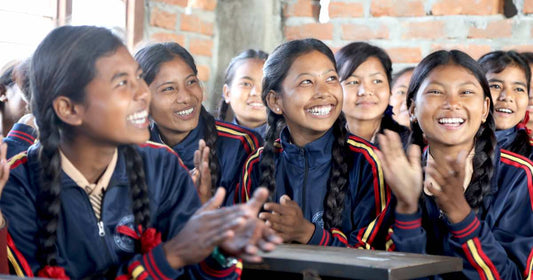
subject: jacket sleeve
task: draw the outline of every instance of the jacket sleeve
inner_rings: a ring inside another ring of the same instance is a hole
[[[7,156],[6,158],[10,158],[15,155],[19,153],[27,150],[35,141],[37,137],[37,131],[33,128],[25,124],[20,123],[16,123],[9,132],[7,136],[2,140],[8,145]]]

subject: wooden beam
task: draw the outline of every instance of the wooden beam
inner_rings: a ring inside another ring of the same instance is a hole
[[[127,45],[132,51],[136,44],[142,40],[143,40],[144,16],[144,0],[126,0],[126,31]]]
[[[57,7],[56,17],[55,22],[56,20],[56,26],[60,26],[65,25],[69,23],[72,15],[72,0],[57,0],[56,8]]]

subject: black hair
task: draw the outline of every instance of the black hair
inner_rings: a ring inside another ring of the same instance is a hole
[[[362,64],[371,57],[374,57],[378,59],[382,65],[386,75],[389,86],[389,92],[392,86],[391,84],[392,76],[392,61],[386,52],[382,49],[364,42],[353,42],[343,47],[335,54],[336,66],[339,71],[339,78],[341,82],[345,80]],[[390,109],[383,112],[383,116],[380,127],[379,132],[383,133],[384,129],[388,129],[400,133],[406,130],[392,118],[392,110]]]
[[[61,206],[60,199],[61,187],[60,183],[61,169],[61,161],[59,151],[59,146],[62,139],[71,137],[72,128],[60,120],[53,107],[54,100],[60,96],[65,96],[75,102],[81,103],[85,101],[85,87],[92,81],[96,74],[95,64],[99,58],[113,54],[118,49],[125,46],[120,39],[104,28],[85,26],[65,26],[54,29],[40,44],[32,57],[30,74],[32,98],[32,109],[39,128],[40,136],[39,156],[42,168],[40,176],[40,189],[37,199],[37,206],[39,233],[39,247],[38,258],[43,266],[49,265],[54,266],[58,265],[55,244]],[[150,221],[148,192],[145,180],[142,159],[134,147],[125,145],[119,149],[125,152],[133,204],[132,208],[136,223],[147,228]]]
[[[390,82],[390,86],[392,89],[400,77],[406,73],[414,71],[415,67],[411,67],[413,66],[404,68],[398,72],[393,74],[392,77],[391,84]]]
[[[531,76],[531,71],[528,63],[525,57],[514,51],[496,51],[485,54],[477,61],[479,62],[486,75],[490,73],[500,73],[510,66],[515,66],[523,71],[526,79],[528,97],[529,95]],[[532,147],[529,143],[529,136],[525,129],[519,129],[516,136],[511,144],[507,147],[501,147],[511,151],[512,152],[520,154],[528,158],[532,151]]]
[[[527,62],[531,64],[532,62],[533,64],[533,52],[525,52],[521,53],[521,54],[524,59],[526,59]]]
[[[231,86],[237,68],[242,65],[245,61],[255,59],[265,61],[268,57],[268,53],[261,50],[252,49],[248,49],[240,53],[235,57],[231,60],[225,72],[224,81],[224,85]],[[230,107],[225,101],[224,98],[222,98],[219,105],[218,114],[218,119],[222,120],[226,120],[227,112]]]
[[[490,182],[494,169],[494,163],[493,163],[496,141],[494,130],[495,125],[492,113],[493,107],[489,86],[483,71],[478,63],[467,54],[457,50],[446,51],[442,50],[432,53],[423,59],[414,70],[409,87],[406,101],[409,108],[415,100],[421,85],[428,75],[437,67],[447,65],[457,65],[466,69],[473,74],[480,84],[483,91],[484,97],[488,97],[490,101],[490,107],[486,121],[482,123],[475,136],[474,143],[475,141],[473,164],[473,173],[468,187],[465,193],[465,197],[470,206],[475,209],[480,206],[485,196],[490,193]],[[410,122],[412,130],[410,139],[411,143],[419,145],[422,149],[425,146],[423,133],[418,122],[415,120]]]
[[[198,72],[193,56],[188,51],[177,43],[173,42],[166,42],[164,43],[157,43],[149,45],[141,49],[135,54],[135,58],[138,62],[143,70],[145,82],[149,85],[152,83],[159,71],[162,64],[171,61],[176,58],[181,58],[192,70],[196,76]],[[221,172],[216,146],[218,135],[216,127],[216,122],[214,118],[202,105],[200,115],[205,124],[204,127],[204,134],[206,145],[210,147],[209,162],[209,166],[211,173],[211,188],[214,194]]]
[[[31,98],[30,77],[30,72],[31,58],[27,58],[15,67],[15,70],[17,73],[15,78],[18,80],[18,79],[22,79],[22,81],[18,81],[21,85],[20,89],[25,99],[28,103],[28,107],[31,103]]]
[[[346,121],[342,112],[333,125],[333,132],[335,139],[332,149],[332,161],[331,168],[327,185],[327,194],[324,203],[324,214],[323,216],[325,228],[340,227],[342,222],[342,214],[345,204],[345,198],[348,181],[348,171],[351,166],[350,159],[344,157],[349,154],[346,142],[347,138]],[[305,39],[287,42],[277,47],[269,57],[265,63],[263,70],[264,74],[263,80],[262,99],[265,105],[269,92],[273,91],[279,94],[283,94],[281,85],[294,61],[299,57],[313,51],[318,51],[327,57],[335,67],[335,60],[332,51],[322,42],[316,39]],[[261,173],[260,185],[267,187],[271,195],[271,200],[275,195],[275,180],[274,143],[278,136],[280,130],[284,125],[284,116],[275,114],[267,106],[267,111],[269,128],[266,137],[260,165]]]

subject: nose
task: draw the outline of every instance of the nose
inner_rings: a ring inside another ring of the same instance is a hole
[[[258,85],[254,85],[250,92],[250,96],[254,96],[261,95],[262,89],[262,88],[261,84],[256,84]]]
[[[446,98],[445,107],[445,108],[452,109],[457,109],[461,107],[460,100],[457,94],[447,94]]]
[[[143,79],[139,79],[137,83],[134,83],[134,100],[137,100],[145,102],[149,104],[151,100],[151,93],[146,83]]]
[[[373,89],[370,85],[365,82],[361,82],[360,87],[359,85],[357,95],[360,96],[369,95],[373,95]]]
[[[326,82],[317,82],[316,86],[315,87],[315,96],[322,98],[329,95],[330,94],[330,90]]]
[[[502,88],[502,89],[499,94],[497,100],[500,101],[507,101],[512,102],[512,97],[511,99],[508,93],[506,88]]]
[[[185,88],[183,89],[177,89],[176,100],[175,98],[176,103],[181,104],[186,104],[190,103],[192,96],[192,94],[189,89]]]

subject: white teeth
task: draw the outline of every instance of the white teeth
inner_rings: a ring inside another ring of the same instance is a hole
[[[262,104],[264,103],[254,102],[252,103],[251,103],[248,105],[255,107],[265,106]]]
[[[321,116],[329,114],[333,108],[333,106],[332,105],[328,105],[326,106],[317,106],[307,109],[307,112],[311,113],[312,115]]]
[[[498,112],[506,113],[508,114],[512,114],[513,112],[512,110],[505,108],[500,108],[495,110]]]
[[[186,116],[190,114],[194,111],[194,108],[191,108],[189,109],[177,112],[178,115],[182,116]]]
[[[441,124],[460,124],[464,123],[464,119],[460,118],[442,118],[437,121]]]
[[[127,115],[127,120],[133,123],[134,124],[141,124],[145,123],[148,116],[148,111],[146,110],[142,110],[144,111],[137,112],[128,116]]]

